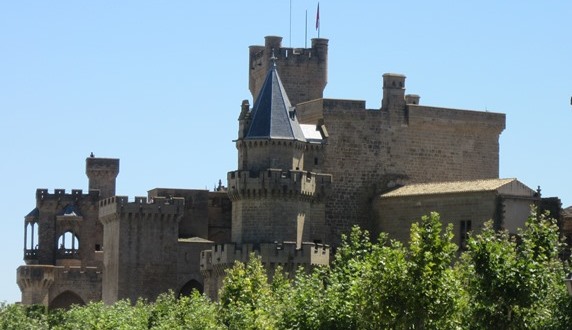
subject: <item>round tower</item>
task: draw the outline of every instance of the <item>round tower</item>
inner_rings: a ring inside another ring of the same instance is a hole
[[[241,125],[237,147],[239,154],[238,170],[228,173],[228,193],[232,202],[232,241],[241,244],[247,243],[252,244],[280,242],[295,242],[297,247],[301,247],[303,242],[325,241],[326,232],[324,222],[324,197],[331,183],[331,175],[316,173],[305,170],[304,161],[306,151],[316,149],[313,145],[322,146],[322,141],[309,141],[297,119],[295,107],[290,102],[288,93],[277,71],[277,58],[273,56],[252,110],[248,111],[248,103],[244,103],[241,112]],[[268,47],[275,46],[279,39],[267,38]]]

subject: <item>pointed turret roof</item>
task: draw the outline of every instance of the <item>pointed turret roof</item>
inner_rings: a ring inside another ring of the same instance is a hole
[[[306,142],[304,135],[295,115],[295,109],[291,104],[283,86],[277,71],[275,62],[267,72],[267,76],[252,110],[252,120],[245,139],[276,139],[297,140]]]

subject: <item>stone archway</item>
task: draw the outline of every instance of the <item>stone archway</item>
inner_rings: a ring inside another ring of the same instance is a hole
[[[193,279],[189,281],[181,288],[179,292],[178,297],[185,296],[190,296],[193,290],[194,290],[200,291],[198,292],[202,294],[203,292],[203,286],[197,281]]]
[[[73,292],[68,290],[61,293],[53,299],[49,305],[49,309],[69,309],[73,305],[85,305],[85,303],[80,296]]]

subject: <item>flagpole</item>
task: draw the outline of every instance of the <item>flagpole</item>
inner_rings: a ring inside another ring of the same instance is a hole
[[[316,21],[316,28],[318,32],[318,38],[320,38],[320,14],[319,1],[317,6]]]
[[[292,47],[292,12],[292,0],[290,0],[289,3],[289,37],[290,47]]]
[[[306,8],[305,17],[305,48],[307,48],[307,33],[308,25],[307,20],[308,12]]]

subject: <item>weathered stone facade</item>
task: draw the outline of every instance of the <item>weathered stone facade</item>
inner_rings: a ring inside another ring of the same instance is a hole
[[[409,230],[412,224],[417,221],[430,210],[439,213],[442,221],[453,224],[456,243],[463,247],[466,240],[468,231],[478,231],[489,220],[493,220],[495,227],[499,229],[503,228],[514,234],[518,233],[516,228],[522,227],[530,212],[530,207],[540,201],[538,194],[515,179],[487,179],[483,180],[459,181],[407,185],[378,196],[375,207],[376,217],[374,235],[385,232],[393,238],[400,240],[405,243],[409,240]]]
[[[22,304],[41,304],[54,308],[67,307],[71,305],[102,300],[109,304],[123,298],[135,301],[139,298],[155,299],[157,295],[170,289],[177,294],[188,294],[193,289],[203,290],[203,282],[199,265],[200,253],[215,243],[229,242],[230,237],[231,205],[223,186],[218,186],[217,191],[157,188],[150,190],[147,197],[136,197],[134,201],[128,201],[127,197],[115,196],[115,180],[119,170],[119,160],[90,157],[86,159],[86,172],[89,178],[90,193],[84,195],[81,190],[72,190],[71,194],[57,188],[52,194],[45,189],[38,189],[36,195],[37,207],[25,217],[25,243],[24,258],[27,264],[19,267],[17,273],[18,284],[22,292]]]
[[[250,46],[249,82],[254,104],[243,100],[238,122],[237,167],[227,175],[228,187],[219,186],[216,191],[158,188],[149,191],[147,197],[136,197],[134,201],[115,195],[115,179],[119,171],[119,159],[87,158],[89,193],[37,190],[37,206],[26,218],[25,265],[17,270],[23,303],[62,307],[94,300],[102,300],[108,303],[127,298],[133,301],[140,297],[152,300],[170,288],[177,294],[187,294],[194,288],[216,298],[226,269],[236,261],[246,261],[251,253],[257,253],[271,274],[278,265],[287,270],[326,264],[330,261],[330,247],[339,244],[341,234],[355,224],[377,232],[386,231],[396,238],[405,240],[412,221],[431,211],[441,211],[444,220],[453,222],[461,240],[467,231],[477,229],[486,219],[493,218],[499,227],[513,230],[523,223],[527,204],[539,201],[539,196],[521,183],[499,179],[499,136],[505,127],[505,114],[433,107],[421,105],[419,95],[405,94],[405,75],[383,74],[381,108],[367,109],[364,101],[322,98],[327,81],[328,39],[313,39],[311,49],[281,47],[281,37],[266,37],[264,46]],[[453,189],[439,193],[403,194],[400,187],[412,189],[424,184],[438,185],[461,181],[453,186],[475,186],[479,181],[493,184],[474,190]]]

